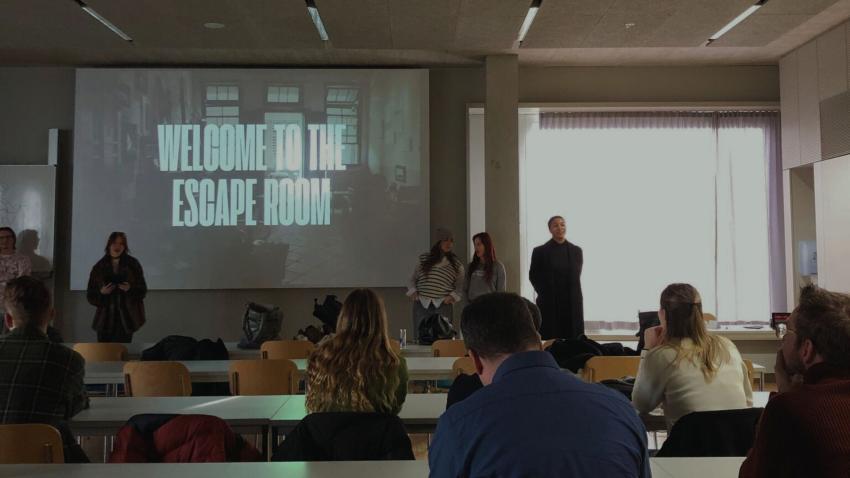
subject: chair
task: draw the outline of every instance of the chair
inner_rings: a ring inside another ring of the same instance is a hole
[[[725,456],[745,456],[753,444],[755,437],[755,429],[763,410],[762,408],[749,408],[743,409],[697,412],[691,413],[680,418],[674,425],[668,437],[658,452],[656,457],[702,457]]]
[[[8,424],[0,426],[0,464],[35,464],[64,463],[63,443],[60,432],[52,426],[44,424]]]
[[[388,414],[357,412],[324,412],[307,415],[289,434],[273,455],[272,461],[342,461],[415,460],[411,443],[401,419],[394,415]]]
[[[760,378],[757,386],[756,383],[756,375],[752,360],[747,359],[743,360],[747,370],[748,378],[750,380],[751,386],[755,390],[763,390],[763,384]]]
[[[390,339],[390,343],[392,350],[397,353],[395,354],[401,355],[401,345],[399,341],[395,339]]]
[[[230,391],[232,395],[286,395],[293,394],[297,391],[298,379],[298,369],[293,361],[286,359],[257,359],[255,360],[234,360],[230,362],[229,375]]]
[[[549,339],[542,342],[542,350],[545,350],[549,348],[557,339]]]
[[[452,368],[454,376],[457,376],[463,374],[475,374],[476,372],[475,366],[472,357],[460,357],[454,361]]]
[[[713,321],[717,321],[717,319],[715,315],[710,313],[704,313],[703,316],[705,322]]]
[[[640,360],[640,356],[595,356],[587,360],[583,368],[582,378],[586,381],[591,382],[600,382],[604,380],[621,378],[627,376],[635,377],[638,371]]]
[[[127,361],[128,350],[125,345],[118,343],[78,343],[73,346],[73,350],[79,353],[84,358],[87,363],[115,361]]]
[[[314,343],[304,340],[277,340],[273,341],[267,341],[262,344],[261,349],[261,354],[263,359],[306,359],[315,348]]]
[[[433,357],[463,357],[467,355],[465,344],[463,340],[441,339],[433,342],[432,347]]]
[[[135,397],[163,397],[190,396],[192,392],[192,386],[188,370],[182,363],[166,361],[150,362],[132,361],[125,364],[123,370],[126,396]]]

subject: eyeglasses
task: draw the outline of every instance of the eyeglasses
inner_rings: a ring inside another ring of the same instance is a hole
[[[788,327],[787,324],[777,324],[776,334],[779,339],[784,339],[785,336],[789,333],[797,333],[795,330]]]

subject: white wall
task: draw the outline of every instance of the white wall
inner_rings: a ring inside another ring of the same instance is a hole
[[[818,251],[818,285],[832,291],[850,293],[850,155],[815,163],[814,168],[816,220]]]

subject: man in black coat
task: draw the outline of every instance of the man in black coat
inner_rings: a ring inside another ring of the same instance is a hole
[[[530,280],[537,294],[537,303],[542,315],[541,337],[545,339],[564,338],[575,338],[584,333],[583,302],[580,278],[583,264],[582,249],[566,240],[566,225],[562,216],[553,216],[547,223],[553,239],[533,250],[529,275]]]

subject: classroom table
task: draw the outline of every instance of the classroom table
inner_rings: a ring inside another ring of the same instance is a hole
[[[452,357],[413,357],[406,359],[408,370],[409,380],[451,380],[455,377],[452,367],[456,358]],[[189,370],[191,382],[228,382],[229,360],[211,360],[207,361],[181,361]],[[85,384],[123,384],[123,367],[125,362],[93,362],[86,363]],[[307,359],[297,359],[293,360],[302,376],[306,371]]]
[[[447,394],[441,393],[429,393],[427,394],[408,394],[400,412],[399,417],[409,433],[431,433],[435,430],[437,422],[441,414],[445,411],[447,398]],[[292,395],[271,419],[272,435],[286,434],[296,426],[307,414],[304,395]]]
[[[260,349],[240,349],[237,342],[223,342],[227,349],[230,359],[257,359],[261,358]],[[432,347],[428,345],[409,344],[401,350],[403,357],[429,357],[433,356]],[[156,345],[156,343],[125,343],[124,346],[127,347],[129,360],[139,360],[143,351]],[[76,343],[62,343],[69,348],[73,348]]]
[[[166,414],[201,414],[215,416],[225,421],[237,433],[263,436],[261,450],[266,457],[271,449],[270,422],[275,413],[282,407],[291,396],[283,395],[277,396],[234,396],[212,397],[95,397],[90,399],[90,407],[80,412],[69,421],[69,425],[75,434],[83,436],[113,436],[134,415],[147,413]]]
[[[234,463],[164,464],[160,463],[144,464],[90,464],[46,465],[0,465],[0,476],[24,476],[28,478],[136,478],[226,478],[240,477],[263,478],[369,478],[373,477],[418,478],[428,477],[429,469],[426,460],[410,461],[309,462]],[[736,478],[743,457],[720,458],[650,458],[653,478]]]

